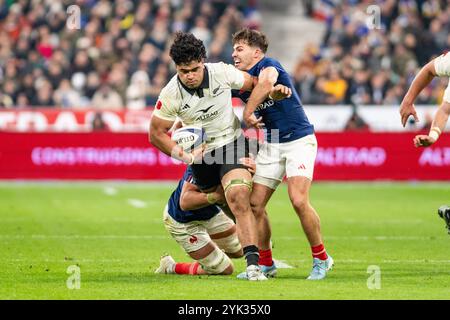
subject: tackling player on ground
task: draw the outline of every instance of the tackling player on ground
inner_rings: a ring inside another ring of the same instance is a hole
[[[178,185],[172,194],[164,211],[163,218],[166,229],[177,242],[196,262],[190,263],[177,262],[169,255],[163,256],[160,261],[160,265],[155,273],[169,274],[212,275],[229,275],[233,273],[233,264],[230,258],[239,258],[243,256],[243,251],[237,235],[235,223],[216,205],[225,206],[226,202],[222,186],[218,186],[216,190],[207,194],[203,193],[196,185],[190,167],[188,167]],[[254,173],[255,167],[254,161],[249,158],[243,158],[242,163],[247,166],[250,173]]]
[[[313,127],[309,122],[288,74],[277,60],[265,56],[268,45],[265,35],[255,30],[243,29],[234,34],[232,41],[234,50],[232,55],[237,68],[246,71],[251,75],[258,78],[258,83],[253,90],[251,96],[246,92],[240,91],[238,95],[247,104],[244,111],[244,119],[248,126],[259,128],[265,127],[266,142],[262,145],[256,159],[256,171],[253,181],[253,189],[250,202],[257,221],[260,252],[260,262],[263,272],[268,275],[275,275],[276,269],[272,257],[270,240],[271,236],[270,224],[267,217],[266,206],[273,193],[285,175],[287,176],[288,192],[292,205],[300,219],[303,228],[311,247],[313,259],[313,266],[308,279],[313,280],[319,280],[324,278],[333,265],[333,259],[328,255],[324,247],[320,231],[320,219],[309,200],[309,191],[312,179],[317,148],[317,144]],[[274,101],[271,96],[264,94],[277,84],[281,84],[292,89],[292,97],[279,101]]]
[[[419,121],[414,105],[414,102],[416,98],[425,87],[437,76],[443,76],[450,77],[450,52],[439,56],[426,64],[420,71],[414,79],[400,106],[401,123],[404,127],[410,115],[414,117],[415,121]],[[440,135],[444,130],[450,114],[450,82],[444,93],[443,100],[434,118],[428,135],[417,135],[413,140],[415,147],[427,147],[435,143],[438,139]]]

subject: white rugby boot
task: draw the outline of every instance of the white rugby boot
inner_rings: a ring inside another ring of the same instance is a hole
[[[257,265],[251,265],[246,268],[247,279],[250,281],[261,281],[268,280],[267,278],[261,270],[261,268]]]
[[[176,263],[174,259],[169,255],[163,255],[160,260],[160,265],[155,271],[155,273],[164,274],[174,274],[175,272],[175,267]]]

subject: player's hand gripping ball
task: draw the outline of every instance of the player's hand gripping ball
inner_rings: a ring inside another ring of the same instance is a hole
[[[202,146],[206,141],[206,134],[204,129],[200,127],[194,126],[185,126],[175,130],[172,134],[171,139],[177,143],[185,152],[191,152],[196,149]]]

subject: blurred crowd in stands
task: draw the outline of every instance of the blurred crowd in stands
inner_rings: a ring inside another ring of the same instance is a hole
[[[231,34],[241,27],[260,28],[260,17],[254,1],[202,0],[79,0],[75,1],[31,0],[0,0],[0,106],[7,107],[42,106],[59,106],[65,108],[84,108],[89,107],[115,109],[127,108],[137,110],[154,105],[161,89],[175,72],[168,53],[173,32],[179,30],[191,32],[205,43],[209,61],[223,61],[231,63]],[[72,5],[80,9],[79,29],[72,30],[66,27],[66,22],[77,24],[77,11],[65,12]]]
[[[346,104],[361,105],[365,104],[388,105],[399,105],[404,95],[418,71],[431,59],[450,49],[450,6],[448,0],[379,0],[375,1],[335,0],[303,0],[308,15],[326,21],[326,33],[321,45],[308,45],[292,73],[297,87],[305,104]],[[418,97],[415,104],[439,104],[448,82],[448,78],[435,79]],[[375,16],[378,9],[380,20]],[[374,28],[368,28],[374,23]]]
[[[262,22],[256,0],[239,1],[229,0],[116,0],[65,0],[61,1],[43,0],[0,0],[0,107],[55,106],[66,108],[98,108],[139,110],[154,105],[161,89],[175,72],[168,54],[173,32],[179,30],[191,32],[205,43],[209,62],[223,61],[231,63],[231,33],[242,27],[260,28]],[[398,105],[418,70],[428,61],[450,47],[450,7],[445,0],[315,0],[302,0],[306,5],[306,14],[323,19],[326,24],[326,33],[320,45],[309,44],[291,73],[304,104],[371,104]],[[418,98],[417,104],[439,104],[447,82],[447,78],[436,79]],[[65,26],[69,15],[66,10],[71,5],[76,5],[80,10],[79,29],[71,30]],[[380,24],[370,29],[367,23],[367,7],[374,4],[380,7]],[[318,3],[325,14],[319,16],[314,8]]]

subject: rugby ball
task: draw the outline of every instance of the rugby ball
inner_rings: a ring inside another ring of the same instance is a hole
[[[206,140],[206,135],[204,129],[200,127],[194,126],[185,126],[175,130],[172,134],[171,139],[176,142],[179,146],[183,148],[184,151],[188,152],[192,151],[203,144]]]

